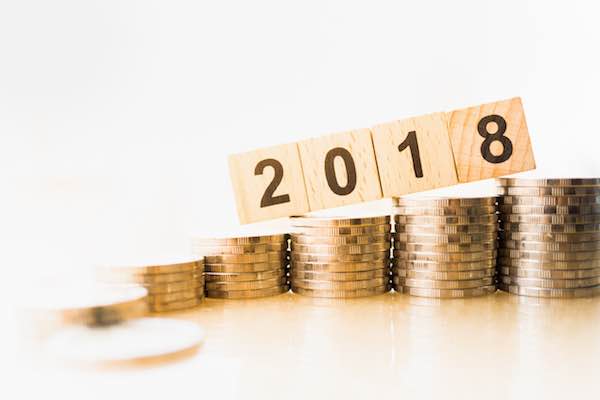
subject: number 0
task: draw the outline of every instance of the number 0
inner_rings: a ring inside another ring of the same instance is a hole
[[[280,184],[283,178],[283,167],[281,163],[274,159],[263,159],[256,165],[254,173],[256,175],[262,175],[266,167],[272,167],[274,171],[273,179],[267,187],[261,199],[260,207],[262,208],[279,204],[290,202],[290,198],[289,194],[286,194],[274,196],[276,190]]]
[[[356,168],[355,163],[351,154],[346,148],[338,147],[330,150],[326,155],[324,164],[325,174],[329,188],[337,195],[347,195],[353,192],[356,186],[357,182]],[[334,166],[334,162],[336,157],[341,157],[344,163],[347,173],[347,182],[345,186],[341,186],[338,182]]]

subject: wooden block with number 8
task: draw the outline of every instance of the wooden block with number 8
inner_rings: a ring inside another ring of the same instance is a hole
[[[382,199],[382,194],[370,130],[365,128],[351,131],[333,134],[300,142],[299,146],[310,208],[312,210],[342,206],[361,202]]]
[[[375,126],[372,130],[373,139],[384,197],[392,197],[414,192],[452,185],[458,183],[457,175],[448,133],[447,121],[445,113],[435,113],[427,115]]]
[[[530,170],[535,168],[535,163],[521,99],[519,97],[448,112],[450,136],[460,183],[495,177]]]
[[[231,178],[236,196],[236,204],[240,222],[244,224],[269,219],[305,213],[309,211],[307,197],[297,143],[293,143],[265,148],[249,152],[231,155],[228,160]]]

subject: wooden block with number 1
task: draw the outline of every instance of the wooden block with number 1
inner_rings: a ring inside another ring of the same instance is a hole
[[[326,208],[336,207],[368,201],[382,199],[382,194],[370,130],[365,128],[333,134],[298,142],[309,202],[311,211]]]
[[[375,126],[372,130],[373,134],[373,139],[384,197],[394,197],[415,192],[453,185],[458,182],[448,130],[446,117],[444,113],[434,113],[428,115],[401,120]]]
[[[253,151],[229,156],[228,162],[236,199],[236,204],[240,222],[243,224],[281,217],[303,214],[309,211],[307,197],[297,143],[292,143],[260,149]]]
[[[520,98],[510,99],[457,110],[448,113],[449,125],[449,131],[460,183],[495,177],[530,170],[536,167],[522,104]]]

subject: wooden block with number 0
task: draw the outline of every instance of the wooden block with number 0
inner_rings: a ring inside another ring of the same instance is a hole
[[[495,177],[530,170],[536,167],[522,104],[520,97],[448,112],[449,131],[460,183]]]
[[[299,143],[300,153],[310,208],[312,210],[342,206],[361,202],[382,199],[382,194],[370,129],[359,129],[307,140]]]
[[[229,167],[236,197],[236,204],[241,224],[304,213],[309,211],[307,196],[297,144],[291,143],[229,156]]]
[[[457,175],[449,137],[446,117],[445,113],[434,113],[428,115],[406,119],[376,126],[372,129],[373,139],[384,197],[392,197],[414,192],[452,185],[458,183]]]

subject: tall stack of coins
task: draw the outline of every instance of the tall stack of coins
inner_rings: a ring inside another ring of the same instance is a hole
[[[288,234],[276,234],[261,236],[248,236],[213,238],[203,238],[197,237],[192,239],[193,253],[205,255],[205,264],[206,294],[208,298],[240,299],[264,297],[280,294],[289,291],[289,286],[287,274],[288,268]]]
[[[390,216],[378,216],[376,217],[356,218],[292,217],[293,232],[291,238],[291,286],[293,292],[303,295],[328,298],[352,298],[381,294],[391,290],[389,285],[390,240]]]
[[[497,237],[498,225],[495,196],[482,198],[398,198],[394,198],[395,224],[393,262],[393,286],[395,290],[416,296],[440,298],[460,298],[480,296],[495,292],[494,276],[497,251]]]
[[[100,279],[105,282],[118,283],[132,283],[145,287],[148,292],[147,300],[149,311],[157,313],[187,309],[198,306],[204,297],[204,279],[203,274],[204,262],[202,257],[187,257],[183,259],[179,258],[129,264],[114,266],[101,266],[96,269]]]
[[[580,297],[594,295],[600,293],[600,179],[498,179],[500,193],[499,204],[501,227],[501,240],[498,263],[498,286],[501,290],[520,295],[542,297]]]

